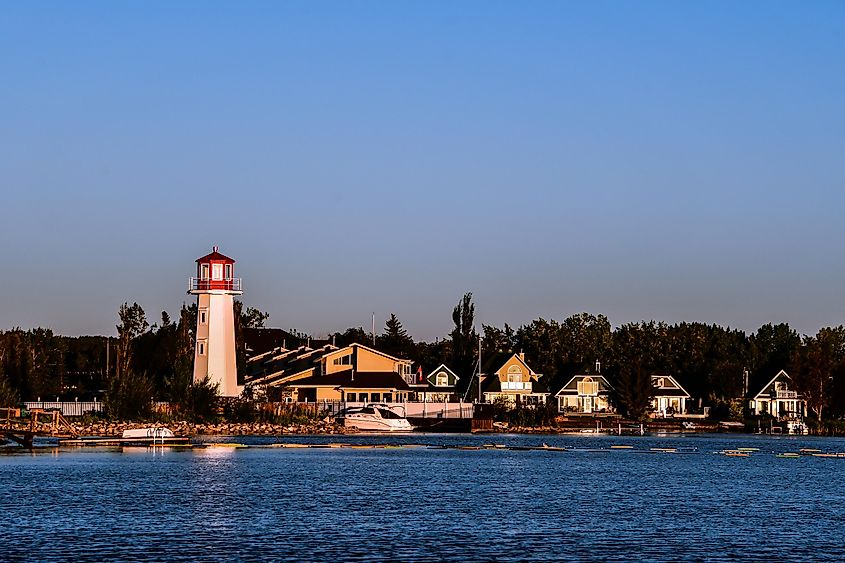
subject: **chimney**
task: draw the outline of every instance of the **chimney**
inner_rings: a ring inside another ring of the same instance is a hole
[[[524,362],[525,360],[525,356],[524,351],[520,351],[519,356],[520,360]]]
[[[601,362],[597,360],[595,366],[596,375],[597,374],[601,374]]]

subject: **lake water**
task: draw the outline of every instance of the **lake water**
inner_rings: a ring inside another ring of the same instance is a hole
[[[551,445],[577,449],[567,452],[414,448],[388,449],[211,449],[189,451],[134,449],[49,449],[0,456],[0,519],[5,540],[0,555],[3,560],[393,560],[717,560],[726,559],[845,560],[845,459],[806,457],[782,460],[774,454],[812,448],[835,452],[845,451],[845,440],[781,437],[702,435],[655,437],[466,435],[415,435],[366,437],[286,437],[281,441],[459,445],[505,444],[515,446]],[[748,458],[730,458],[713,452],[738,447],[760,448]],[[277,438],[237,438],[241,443],[270,444]],[[649,452],[654,447],[683,448],[680,454]],[[631,450],[609,449],[618,444],[634,446]]]

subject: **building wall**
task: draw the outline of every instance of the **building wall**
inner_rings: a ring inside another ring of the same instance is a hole
[[[391,358],[359,346],[348,346],[325,356],[325,373],[329,374],[350,369],[351,366],[357,371],[392,372],[396,372],[403,373],[399,366],[404,365],[410,366],[410,362]],[[335,365],[334,360],[347,355],[352,355],[351,360],[352,364],[341,364]]]
[[[508,381],[508,371],[511,366],[518,366],[522,372],[521,382],[529,382],[531,379],[531,371],[527,369],[523,362],[520,361],[517,356],[512,356],[496,373],[499,377],[500,381],[504,382]]]
[[[218,383],[222,396],[236,396],[240,394],[240,389],[237,384],[237,375],[235,347],[233,297],[231,293],[215,293],[198,294],[197,341],[195,348],[194,381],[199,381],[208,375],[212,383]],[[205,355],[199,354],[199,342],[205,343]],[[207,310],[206,323],[202,322],[201,314],[202,310]]]

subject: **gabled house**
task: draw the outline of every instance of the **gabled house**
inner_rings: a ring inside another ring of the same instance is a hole
[[[415,381],[411,368],[412,361],[394,357],[360,344],[354,344],[341,348],[328,344],[316,349],[304,345],[292,350],[281,347],[249,359],[248,366],[247,384],[264,386],[279,393],[284,400],[302,402],[338,401],[357,402],[399,402],[408,400],[415,386],[426,386]]]
[[[527,364],[523,353],[518,354],[497,354],[488,359],[481,371],[481,390],[483,402],[490,403],[500,400],[504,400],[510,403],[517,403],[529,405],[544,404],[549,394],[539,382],[542,375],[535,372]]]
[[[663,374],[654,374],[650,377],[654,388],[654,395],[651,402],[652,417],[657,417],[666,418],[667,416],[682,415],[687,413],[686,401],[692,398],[673,376]]]
[[[785,370],[780,370],[759,392],[750,399],[749,408],[752,414],[757,415],[767,414],[779,419],[792,418],[802,419],[806,413],[806,403],[802,396],[795,390],[791,378]]]
[[[614,390],[605,377],[599,374],[592,375],[583,374],[573,376],[556,394],[558,402],[558,412],[566,414],[582,415],[595,414],[605,414],[615,412],[610,403],[610,394]]]
[[[457,382],[461,379],[456,373],[444,364],[442,364],[426,375],[425,380],[428,386],[422,394],[423,400],[427,402],[445,402],[458,400]]]

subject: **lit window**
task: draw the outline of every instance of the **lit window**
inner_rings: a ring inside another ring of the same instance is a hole
[[[448,386],[448,373],[440,371],[436,376],[436,386],[441,387]]]
[[[522,371],[520,367],[515,365],[509,367],[507,375],[507,382],[518,382],[522,381]]]
[[[347,393],[346,397],[348,402],[356,402],[357,400],[357,394],[355,393]]]

